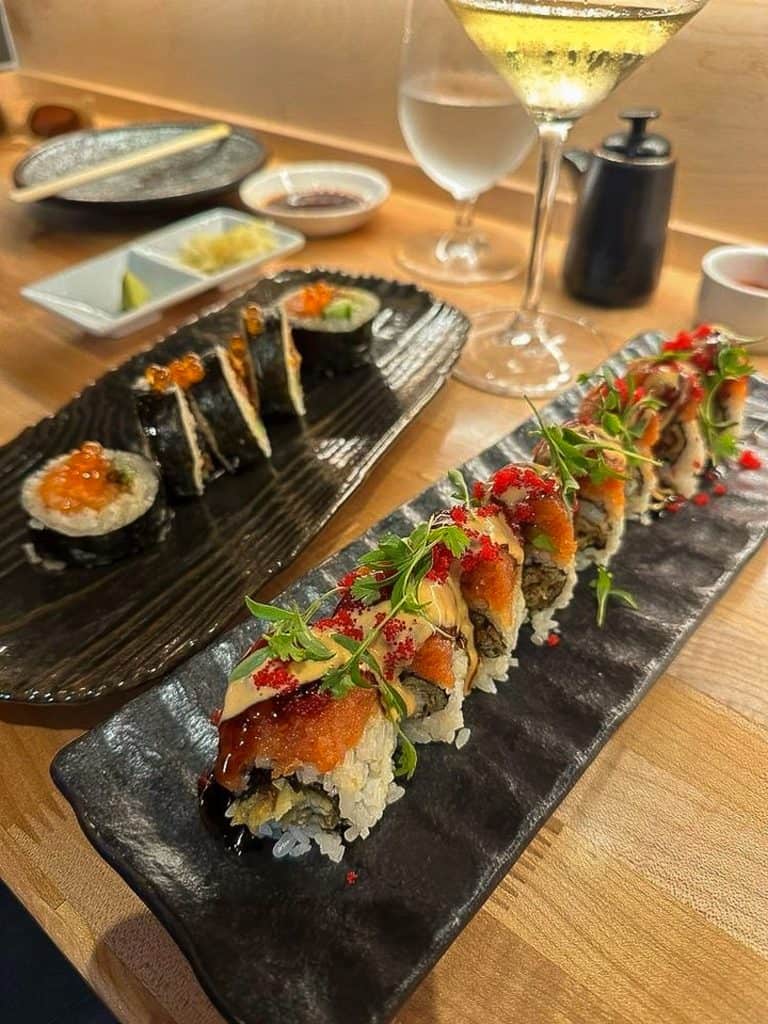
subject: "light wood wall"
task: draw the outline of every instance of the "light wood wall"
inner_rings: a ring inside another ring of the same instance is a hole
[[[404,0],[126,0],[6,0],[25,69],[193,105],[210,106],[308,134],[328,135],[360,146],[405,152],[395,116],[399,47]],[[617,111],[630,105],[655,105],[664,111],[662,130],[671,137],[681,164],[674,214],[677,219],[713,233],[768,241],[768,0],[712,0],[674,42],[618,90],[602,109],[585,118],[574,134],[575,141],[588,147],[614,128]],[[518,173],[518,179],[530,186],[535,168],[532,156]]]

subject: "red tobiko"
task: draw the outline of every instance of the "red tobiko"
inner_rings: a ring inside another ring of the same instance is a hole
[[[647,390],[641,386],[637,386],[634,390],[632,396],[632,404],[636,404],[642,401],[647,395]]]
[[[479,481],[475,481],[472,486],[472,495],[475,500],[479,501],[483,501],[485,497],[485,493],[486,489],[484,484]]]
[[[393,679],[398,669],[405,665],[409,664],[416,652],[414,639],[408,634],[386,653],[383,665],[384,673],[387,679]]]
[[[468,516],[467,515],[467,509],[462,505],[456,505],[450,509],[449,516],[456,525],[462,526],[466,524]]]
[[[338,581],[339,588],[344,589],[350,589],[353,585],[357,577],[357,570],[351,570],[342,576]]]
[[[666,503],[664,507],[664,511],[672,513],[677,513],[685,506],[685,499],[681,496],[678,495],[672,500]]]
[[[461,559],[461,568],[464,573],[472,572],[481,562],[488,562],[496,560],[499,556],[500,549],[498,545],[492,542],[487,535],[483,534],[479,536],[479,546],[476,548],[465,553]]]
[[[719,497],[724,496],[727,492],[727,486],[722,483],[717,483],[713,488],[713,494]]]
[[[662,346],[662,351],[666,352],[683,351],[689,351],[693,346],[693,335],[687,332],[681,331],[672,340],[664,342]]]
[[[628,386],[625,379],[617,377],[614,382],[614,386],[616,391],[619,396],[622,406],[625,406],[629,400]]]
[[[738,461],[741,468],[748,470],[759,470],[762,466],[762,461],[758,455],[753,451],[749,449],[744,449],[741,454]]]
[[[359,876],[358,872],[354,870],[349,870],[346,874],[345,878],[347,886],[352,886],[356,884],[358,880]]]
[[[284,663],[276,659],[271,659],[250,676],[253,684],[256,688],[270,688],[278,691],[296,689],[299,685],[299,679],[289,671]]]
[[[550,632],[546,639],[547,646],[552,647],[558,646],[561,641],[561,637],[558,634],[554,632]]]
[[[359,642],[363,640],[364,636],[363,629],[356,620],[354,609],[342,603],[337,608],[332,616],[319,619],[314,623],[314,628],[324,631],[339,633]]]
[[[218,727],[221,721],[222,715],[222,708],[217,708],[211,713],[210,717],[210,721],[212,725]]]
[[[697,340],[707,339],[714,331],[710,325],[704,324],[699,324],[692,333],[692,337]]]
[[[474,511],[476,515],[481,518],[488,518],[499,514],[499,506],[492,504],[489,504],[478,507]]]
[[[522,489],[530,496],[542,496],[551,494],[555,488],[555,482],[553,478],[543,477],[533,470],[527,467],[521,467],[514,465],[509,465],[496,472],[492,478],[492,490],[494,495],[501,496],[511,487],[517,487]]]
[[[450,570],[453,558],[449,549],[442,543],[437,543],[432,551],[432,566],[425,577],[429,580],[443,583],[447,580]]]
[[[406,629],[406,625],[405,620],[395,617],[386,622],[382,630],[385,640],[390,644],[394,644],[397,640],[398,636]]]
[[[699,492],[692,497],[692,502],[696,505],[700,507],[704,507],[710,503],[710,496],[705,492]]]

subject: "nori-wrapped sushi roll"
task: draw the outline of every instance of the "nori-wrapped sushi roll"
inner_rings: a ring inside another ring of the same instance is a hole
[[[165,367],[151,365],[133,389],[134,402],[149,453],[159,464],[168,492],[179,497],[201,496],[214,469],[212,457],[189,405],[184,388],[189,383],[188,375],[195,376],[199,362],[196,357],[185,357]]]
[[[374,294],[364,289],[333,285],[321,280],[298,289],[291,290],[282,296],[279,305],[287,312],[293,331],[293,339],[308,371],[330,374],[345,372],[371,363],[372,323],[380,309],[380,299]]]
[[[249,352],[258,386],[263,414],[282,414],[304,416],[305,406],[300,374],[302,358],[294,343],[289,320],[284,308],[265,310],[252,302],[241,310],[242,335]]]
[[[86,567],[105,565],[141,550],[162,539],[172,516],[163,499],[159,473],[155,465],[143,456],[135,453],[106,449],[96,442],[86,442],[80,448],[52,459],[25,480],[22,486],[21,503],[29,518],[30,537],[36,557],[44,562]]]
[[[271,455],[271,448],[266,431],[249,392],[247,367],[223,346],[216,345],[200,358],[202,377],[190,385],[187,391],[191,408],[206,440],[216,457],[230,473]]]

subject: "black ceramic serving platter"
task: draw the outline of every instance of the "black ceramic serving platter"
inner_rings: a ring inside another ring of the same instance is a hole
[[[263,280],[224,307],[195,319],[92,385],[60,411],[22,433],[0,451],[0,475],[4,483],[0,504],[0,699],[29,702],[69,702],[86,700],[156,679],[243,615],[243,593],[256,591],[268,577],[287,565],[352,493],[385,450],[441,387],[459,354],[468,329],[465,316],[414,285],[368,276],[319,269],[286,271]],[[91,438],[115,448],[139,450],[140,434],[128,388],[148,364],[229,339],[237,329],[239,308],[247,301],[271,302],[285,289],[319,278],[371,289],[381,298],[381,309],[374,322],[371,365],[334,377],[305,378],[307,407],[305,419],[268,419],[274,457],[236,476],[222,476],[211,484],[202,498],[175,505],[174,521],[165,540],[151,549],[106,568],[51,571],[32,566],[25,557],[26,519],[17,500],[22,480],[49,458]]]
[[[200,821],[196,785],[214,757],[217,736],[208,716],[222,701],[228,670],[259,632],[255,621],[243,624],[185,664],[183,668],[59,754],[53,764],[53,778],[71,802],[89,839],[161,919],[191,962],[208,995],[228,1019],[245,1024],[384,1024],[469,920],[619,724],[628,715],[768,531],[768,469],[757,473],[736,470],[728,474],[728,494],[701,508],[692,505],[646,527],[632,523],[613,567],[617,584],[632,589],[640,610],[611,607],[607,629],[596,628],[594,598],[583,575],[571,607],[561,616],[563,640],[558,647],[535,647],[525,635],[518,650],[520,665],[494,696],[476,692],[465,706],[471,739],[460,751],[445,745],[421,747],[418,769],[403,799],[390,807],[367,841],[354,843],[338,866],[313,853],[299,860],[273,860],[268,844],[235,857]],[[385,519],[361,539],[294,584],[281,598],[305,601],[326,590],[384,530],[404,531],[451,499],[445,479]],[[481,477],[530,451],[530,424],[525,424],[462,468],[468,478]],[[748,431],[767,426],[768,380],[754,380]],[[582,390],[576,386],[550,405],[548,415],[563,420],[574,412]],[[628,355],[647,353],[658,345],[658,336],[643,336],[610,362],[616,371]],[[749,441],[768,461],[768,443],[758,435]],[[344,883],[350,868],[359,874],[354,887]]]
[[[121,211],[148,210],[199,203],[232,190],[249,174],[261,167],[267,159],[267,151],[263,143],[249,130],[234,127],[227,138],[155,161],[145,166],[84,184],[47,199],[45,203],[88,209],[102,208]],[[14,183],[19,187],[42,183],[75,170],[173,139],[206,126],[211,122],[184,121],[131,124],[96,130],[89,129],[56,137],[34,148],[13,168]]]

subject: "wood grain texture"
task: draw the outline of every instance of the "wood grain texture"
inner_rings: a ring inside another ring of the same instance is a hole
[[[765,785],[768,778],[768,641],[764,627],[768,598],[768,552],[764,548],[731,588],[633,717],[617,734],[508,877],[401,1012],[400,1024],[453,1024],[457,1021],[540,1024],[633,1024],[658,1021],[754,1024],[764,1019],[768,971],[765,929],[768,862],[765,845]],[[82,709],[0,708],[0,873],[68,956],[126,1024],[215,1024],[220,1021],[161,925],[88,845],[48,775],[49,760],[61,746],[119,706],[114,700]],[[68,399],[90,379],[150,342],[158,327],[116,342],[88,340],[19,299],[18,286],[157,225],[154,221],[93,222],[54,211],[21,211],[4,202],[0,219],[0,428],[3,440]],[[265,593],[273,593],[449,468],[483,448],[524,417],[521,403],[480,395],[452,380],[379,465],[364,486],[282,578],[274,580]],[[323,262],[397,276],[391,253],[401,235],[446,222],[448,208],[398,191],[374,223],[354,236],[310,244],[293,264]],[[628,336],[650,326],[673,330],[690,320],[696,277],[694,268],[668,265],[652,303],[634,311],[591,312],[606,334],[599,350],[572,353],[578,369],[590,367]],[[439,292],[470,311],[517,298],[519,284]],[[554,245],[549,262],[548,304],[586,313],[560,293],[555,280],[561,253]],[[5,177],[22,150],[17,139],[0,145],[0,173]],[[210,299],[206,296],[166,313],[161,329],[179,322]],[[99,101],[100,124],[125,115],[122,105]],[[524,247],[527,229],[512,224],[510,232]]]

